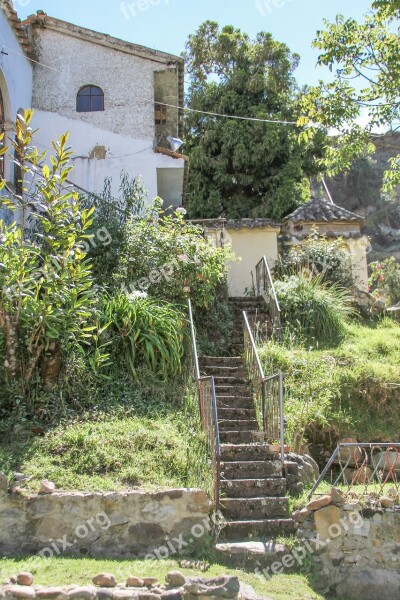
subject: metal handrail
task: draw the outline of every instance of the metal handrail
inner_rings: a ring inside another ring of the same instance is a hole
[[[190,299],[188,301],[189,318],[192,344],[193,360],[195,371],[195,377],[199,403],[199,409],[202,428],[206,436],[211,455],[213,476],[213,494],[215,510],[219,510],[220,471],[221,457],[221,448],[218,417],[218,411],[215,387],[215,380],[213,376],[201,376],[200,372],[195,330],[192,307]]]
[[[272,275],[266,256],[264,255],[255,268],[256,274],[256,296],[263,296],[265,301],[269,305],[269,309],[272,326],[272,330],[273,336],[280,338],[281,334],[281,310]]]
[[[334,486],[338,485],[342,477],[344,482],[348,487],[349,492],[354,485],[359,485],[359,473],[363,475],[363,484],[367,494],[368,488],[374,481],[378,481],[378,485],[383,493],[384,485],[390,482],[399,492],[400,486],[396,472],[395,467],[400,457],[400,443],[362,443],[355,442],[351,443],[340,443],[337,447],[315,483],[308,497],[310,500],[326,476],[330,468],[335,464],[336,458],[340,467],[340,472],[333,484]],[[386,449],[384,464],[380,458],[374,466],[374,456],[375,450]],[[355,473],[349,482],[345,474],[346,469],[354,464],[356,466]],[[354,453],[346,453],[347,459],[342,460],[340,454],[342,450],[350,450],[354,448]],[[383,471],[385,466],[387,466],[388,475],[384,478],[380,477],[380,471]],[[388,456],[388,452],[393,450],[396,457],[394,462]],[[374,468],[368,473],[365,472],[365,468],[370,465]],[[368,457],[367,449],[371,450]]]
[[[271,376],[266,377],[263,369],[248,317],[245,311],[243,313],[244,331],[244,357],[248,372],[250,382],[252,383],[256,408],[262,419],[262,428],[265,434],[266,440],[279,440],[280,452],[282,463],[284,460],[285,446],[284,439],[284,394],[283,375],[281,371]]]

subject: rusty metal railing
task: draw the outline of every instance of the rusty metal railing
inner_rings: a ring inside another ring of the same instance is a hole
[[[280,339],[282,330],[281,319],[281,311],[268,261],[265,255],[264,255],[255,268],[256,277],[255,288],[256,296],[263,296],[269,308],[273,337]]]
[[[220,472],[221,454],[221,450],[218,419],[218,412],[215,388],[214,376],[206,377],[201,376],[200,372],[195,329],[191,302],[189,298],[188,305],[190,326],[195,377],[199,403],[199,410],[202,428],[205,434],[211,458],[213,482],[213,497],[215,510],[219,511]]]
[[[255,404],[257,412],[261,419],[266,441],[278,441],[280,448],[281,460],[284,461],[285,444],[284,441],[284,393],[283,376],[282,372],[266,377],[261,363],[247,313],[243,311],[244,333],[244,357],[248,372],[249,380],[252,386]]]
[[[313,496],[322,483],[330,476],[330,484],[334,486],[342,486],[345,493],[354,492],[360,496],[368,496],[373,501],[376,496],[381,496],[388,492],[388,488],[396,491],[397,496],[400,492],[400,443],[341,443],[337,447],[328,462],[309,494],[309,499]]]

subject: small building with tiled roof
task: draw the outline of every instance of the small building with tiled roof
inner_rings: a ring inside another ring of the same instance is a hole
[[[358,289],[362,291],[368,291],[368,272],[367,255],[371,246],[369,238],[363,232],[364,218],[345,209],[324,198],[315,198],[299,207],[282,221],[280,240],[287,245],[293,246],[300,245],[313,234],[323,236],[328,239],[343,239],[349,251],[353,278]]]

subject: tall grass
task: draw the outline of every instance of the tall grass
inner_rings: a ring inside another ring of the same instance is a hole
[[[348,291],[336,284],[329,284],[323,281],[322,276],[311,277],[305,272],[300,272],[299,274],[288,276],[283,280],[276,283],[276,290],[281,306],[284,325],[290,333],[311,339],[319,343],[330,343],[338,341],[343,334],[345,321],[355,313],[352,303],[352,299]]]
[[[158,299],[137,297],[133,298],[122,292],[105,298],[102,311],[103,324],[109,337],[109,345],[112,355],[119,357],[123,356],[134,377],[137,378],[137,368],[143,362],[151,371],[164,379],[175,376],[181,372],[184,347],[184,336],[185,324],[183,315],[176,306]]]

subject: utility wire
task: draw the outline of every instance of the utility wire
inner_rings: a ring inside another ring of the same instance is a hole
[[[250,121],[269,123],[273,123],[287,125],[296,125],[297,123],[293,121],[274,120],[270,119],[265,119],[250,117],[245,117],[225,114],[213,112],[205,111],[198,110],[187,107],[181,107],[176,105],[168,104],[160,102],[155,103],[158,104],[169,107],[174,108],[185,111],[208,115],[231,119]]]

